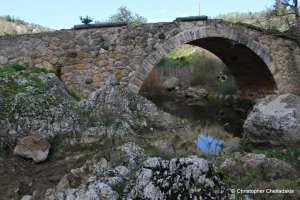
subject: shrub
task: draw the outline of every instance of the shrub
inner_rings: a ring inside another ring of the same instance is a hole
[[[219,93],[224,94],[232,94],[236,93],[237,88],[236,85],[235,81],[232,79],[230,80],[229,80],[223,83],[220,83],[220,86]]]
[[[94,20],[88,16],[87,16],[84,18],[83,19],[80,15],[80,18],[81,22],[85,24],[86,25],[92,22]]]
[[[203,86],[208,85],[212,87],[216,87],[217,85],[217,75],[216,77],[218,66],[218,62],[214,61],[216,60],[206,58],[202,58],[200,59],[196,59],[193,61],[192,61],[191,65],[194,65],[195,70],[191,78],[191,85],[199,85]]]
[[[166,37],[164,33],[160,33],[162,34],[159,34],[158,38],[164,40]]]
[[[20,71],[25,70],[27,69],[23,66],[19,64],[13,64],[5,67],[10,67],[15,69],[15,71]]]
[[[73,97],[77,100],[79,101],[82,99],[73,91],[69,91],[69,95]]]
[[[140,92],[160,93],[164,91],[164,89],[162,83],[163,82],[158,73],[158,70],[155,68],[152,69],[152,70],[144,81],[144,82],[140,90]]]

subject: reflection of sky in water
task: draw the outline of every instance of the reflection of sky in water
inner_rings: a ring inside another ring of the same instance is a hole
[[[195,141],[196,145],[198,142],[198,146],[204,153],[208,153],[210,151],[215,150],[219,150],[220,148],[220,146],[219,145],[224,143],[224,141],[222,140],[218,140],[208,135],[208,136],[205,135],[201,133],[198,135],[198,139],[196,140]]]

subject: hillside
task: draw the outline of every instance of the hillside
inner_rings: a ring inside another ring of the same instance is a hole
[[[252,24],[256,26],[268,29],[273,29],[278,30],[283,32],[284,31],[289,29],[288,22],[287,24],[286,19],[288,19],[289,23],[293,25],[294,16],[292,15],[288,15],[283,18],[277,17],[270,17],[270,10],[264,10],[266,11],[256,12],[250,12],[246,13],[238,12],[233,12],[224,14],[220,14],[212,18],[215,19],[221,19],[234,23],[242,22],[243,23]]]
[[[54,30],[47,27],[44,27],[40,25],[29,23],[19,19],[9,16],[0,16],[0,35],[6,35],[25,34],[36,33],[45,32],[54,31]]]

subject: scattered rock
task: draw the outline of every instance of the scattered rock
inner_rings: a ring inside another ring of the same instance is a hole
[[[167,80],[163,82],[163,85],[164,89],[168,91],[173,90],[178,87],[180,86],[181,82],[178,78],[174,77],[173,77],[169,79],[167,79]]]
[[[265,178],[270,179],[274,179],[287,177],[293,170],[292,166],[290,164],[275,158],[269,158],[265,160],[262,166],[262,171]]]
[[[252,170],[256,170],[260,171],[261,168],[264,163],[267,159],[267,157],[263,154],[259,154],[249,153],[241,158],[241,162],[244,168],[247,169]]]
[[[243,172],[244,170],[241,164],[241,163],[238,162],[238,160],[236,160],[233,158],[227,158],[221,165],[220,167],[222,171],[228,174],[232,174],[237,173],[239,174]]]
[[[14,149],[14,155],[20,156],[25,158],[32,159],[35,163],[40,162],[46,160],[47,157],[49,152],[50,146],[49,142],[45,139],[39,135],[32,135],[23,138],[19,140],[15,148]]]
[[[188,87],[185,91],[185,95],[186,97],[190,97],[199,100],[197,99],[202,99],[207,97],[208,93],[209,92],[205,89],[201,88],[200,89],[198,88]]]
[[[28,195],[27,195],[21,198],[23,199],[20,200],[32,200],[34,198],[32,196]]]
[[[251,112],[248,116],[244,124],[243,128],[245,134],[249,134],[253,143],[261,144],[282,145],[292,145],[300,143],[300,131],[299,133],[300,125],[300,120],[299,116],[300,110],[300,97],[296,95],[290,94],[284,94],[282,95],[271,95],[266,97],[262,99],[256,104]]]

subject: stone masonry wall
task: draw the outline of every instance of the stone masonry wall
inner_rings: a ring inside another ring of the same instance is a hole
[[[29,66],[33,65],[56,70],[69,89],[74,91],[85,99],[91,92],[100,87],[109,75],[115,75],[120,84],[128,87],[135,92],[138,92],[144,80],[155,65],[168,52],[184,44],[199,40],[204,41],[209,38],[221,38],[233,44],[242,44],[243,48],[249,48],[259,56],[266,67],[266,74],[270,73],[274,82],[274,88],[266,87],[258,88],[258,83],[250,83],[251,77],[243,84],[243,78],[237,79],[239,84],[244,86],[238,90],[240,94],[246,96],[250,94],[255,97],[272,93],[300,93],[299,71],[300,55],[296,42],[288,38],[275,36],[250,27],[232,24],[221,20],[209,20],[193,17],[195,18],[178,18],[177,21],[166,23],[159,23],[111,27],[104,27],[90,26],[86,28],[81,28],[45,33],[7,37],[0,37],[0,67],[13,63],[20,63]],[[218,53],[221,46],[210,47]],[[235,77],[244,76],[241,72],[236,71]],[[226,50],[219,56],[226,58]],[[262,65],[256,68],[254,63],[253,71],[264,66]]]

